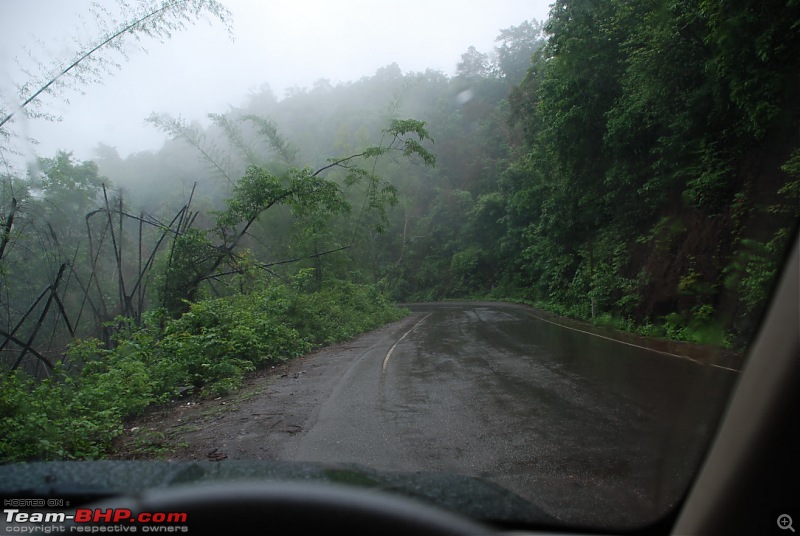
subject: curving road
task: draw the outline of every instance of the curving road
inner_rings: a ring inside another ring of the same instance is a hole
[[[513,491],[558,518],[579,524],[630,526],[652,520],[678,500],[713,431],[723,401],[737,374],[732,371],[632,346],[562,327],[538,318],[530,308],[511,304],[448,303],[413,305],[414,316],[358,352],[347,363],[324,377],[325,389],[315,390],[318,402],[297,433],[285,434],[276,454],[277,459],[330,462],[356,462],[376,469],[453,472],[482,477]]]

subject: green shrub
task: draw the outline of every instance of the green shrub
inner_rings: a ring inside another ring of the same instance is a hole
[[[21,371],[14,371],[0,377],[0,461],[37,459],[70,458],[90,458],[99,456],[108,446],[112,438],[121,431],[121,413],[110,400],[100,404],[92,389],[81,389],[81,383],[68,376],[58,367],[49,378],[36,382],[27,374]]]

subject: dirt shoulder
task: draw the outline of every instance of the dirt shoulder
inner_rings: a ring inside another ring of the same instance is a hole
[[[215,460],[231,459],[276,459],[285,441],[293,435],[304,431],[313,420],[321,402],[327,399],[338,380],[352,362],[387,335],[408,328],[417,316],[411,315],[345,342],[320,349],[312,353],[249,375],[240,390],[225,396],[209,399],[190,397],[149,409],[145,414],[125,422],[123,434],[114,441],[110,459]]]

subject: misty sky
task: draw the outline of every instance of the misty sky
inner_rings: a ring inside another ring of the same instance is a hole
[[[40,141],[36,152],[41,156],[52,156],[57,149],[73,150],[78,158],[90,158],[98,141],[118,148],[121,155],[159,148],[165,136],[143,120],[152,112],[165,112],[191,120],[204,120],[208,112],[225,112],[229,106],[243,104],[248,94],[267,84],[279,98],[292,86],[308,87],[323,77],[335,84],[373,75],[377,69],[396,61],[404,73],[432,68],[452,75],[462,53],[470,46],[489,53],[500,30],[531,19],[546,20],[551,0],[406,0],[402,2],[378,0],[221,0],[233,13],[234,42],[218,22],[201,21],[163,43],[145,40],[146,53],[135,49],[123,67],[101,85],[86,86],[83,94],[69,94],[69,105],[59,99],[47,98],[45,110],[62,116],[61,123],[30,121],[14,127]],[[42,58],[73,55],[72,35],[90,35],[91,20],[82,31],[79,16],[88,14],[89,0],[0,0],[0,90],[5,98],[14,95],[13,84],[26,81],[13,58],[25,58],[25,46]]]

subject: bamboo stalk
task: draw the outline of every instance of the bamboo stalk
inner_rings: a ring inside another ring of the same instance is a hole
[[[62,263],[59,270],[54,283],[50,285],[50,294],[42,312],[39,316],[37,323],[30,335],[29,335],[27,343],[23,344],[23,349],[11,369],[14,370],[20,365],[23,359],[32,348],[33,342],[43,324],[50,307],[54,299],[55,294],[66,267],[66,263]],[[45,360],[46,364],[52,369],[52,364]],[[36,354],[41,360],[41,354]]]

